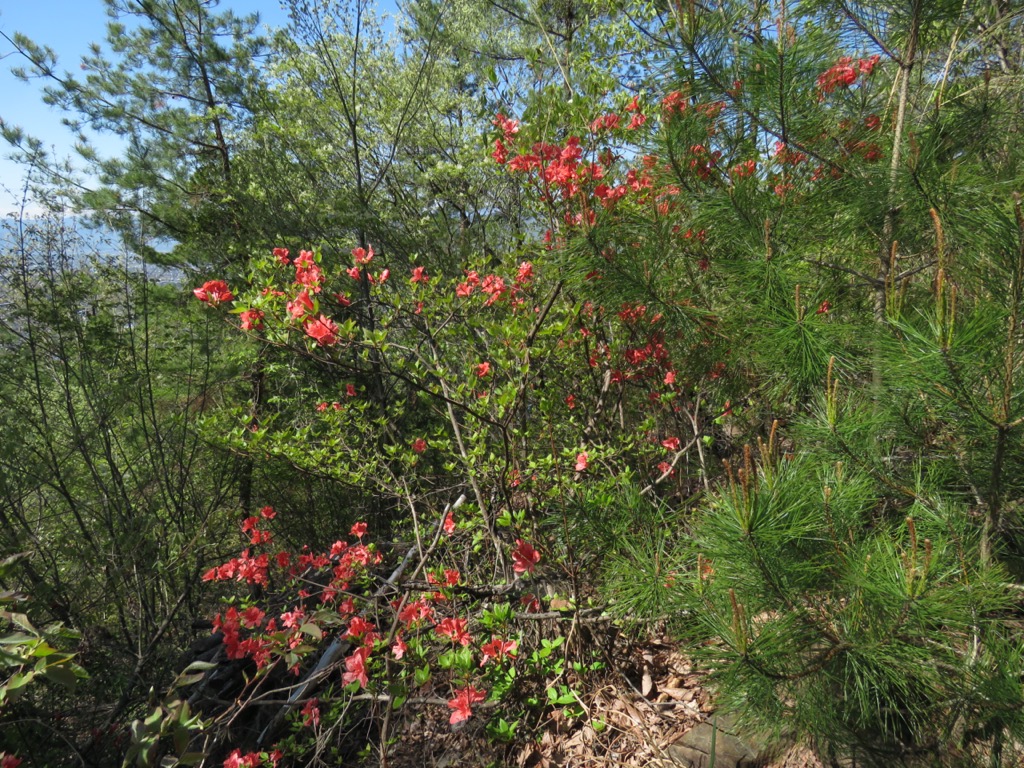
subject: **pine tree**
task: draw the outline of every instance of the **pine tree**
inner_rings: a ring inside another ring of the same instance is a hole
[[[223,258],[242,258],[253,237],[261,233],[264,223],[246,207],[245,190],[247,182],[234,168],[238,137],[249,129],[261,88],[257,64],[266,43],[254,33],[256,17],[238,18],[230,12],[215,13],[216,0],[105,0],[108,15],[107,50],[95,43],[80,64],[82,74],[60,71],[54,51],[17,34],[11,42],[28,64],[19,70],[22,77],[44,79],[44,101],[63,110],[65,124],[79,136],[78,150],[88,170],[99,178],[94,190],[77,185],[67,190],[80,208],[101,215],[127,237],[132,248],[152,259],[181,264],[219,263]],[[61,177],[36,143],[12,126],[4,126],[7,139],[26,151],[27,158],[50,171],[48,182],[61,182]],[[111,134],[125,143],[121,157],[103,158],[88,144],[92,132]],[[170,242],[178,247],[173,258],[161,253]],[[161,248],[152,247],[153,238],[162,239]]]
[[[686,397],[696,441],[713,438],[716,457],[700,456],[707,496],[684,521],[692,544],[651,534],[649,547],[633,541],[623,558],[647,575],[646,587],[618,585],[624,560],[614,558],[608,588],[622,606],[675,606],[694,620],[680,619],[683,635],[696,639],[724,703],[758,727],[810,737],[821,753],[877,764],[1013,764],[1021,744],[1019,637],[1015,624],[1019,484],[1021,252],[1018,152],[1006,138],[1019,132],[1019,88],[1013,78],[992,73],[1015,71],[1007,44],[1014,21],[996,8],[910,1],[902,3],[717,4],[713,12],[694,3],[677,4],[655,32],[672,41],[674,60],[660,91],[662,118],[648,145],[654,184],[683,191],[674,209],[618,208],[569,249],[579,291],[596,302],[652,306],[672,320],[676,343],[689,344]],[[667,567],[690,570],[693,597],[676,601],[662,585]],[[681,243],[670,232],[704,233],[703,243]],[[1001,12],[1000,32],[976,34]],[[717,357],[721,373],[705,374]],[[643,551],[663,554],[645,563]]]

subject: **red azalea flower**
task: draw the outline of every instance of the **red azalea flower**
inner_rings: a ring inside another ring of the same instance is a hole
[[[539,613],[541,610],[541,604],[534,594],[528,594],[522,596],[519,601],[520,604],[526,613]]]
[[[402,638],[398,636],[391,649],[396,659],[401,660],[408,649],[407,645]]]
[[[287,265],[290,263],[289,256],[289,249],[278,247],[273,249],[272,254],[282,265]]]
[[[421,266],[413,268],[412,272],[411,283],[419,283],[426,284],[430,279],[425,271],[425,267]]]
[[[491,641],[481,647],[481,652],[483,657],[479,666],[483,667],[491,659],[498,661],[505,657],[515,656],[518,644],[514,641],[504,641],[499,638],[492,637]]]
[[[733,167],[730,171],[731,175],[737,178],[744,178],[753,175],[756,170],[756,160],[747,160]]]
[[[342,675],[342,685],[346,686],[355,681],[359,682],[362,688],[368,687],[368,675],[365,665],[368,658],[371,652],[371,648],[367,646],[360,646],[353,654],[345,659],[346,672]]]
[[[336,344],[338,340],[338,326],[331,320],[321,313],[320,318],[307,320],[305,326],[306,333],[317,341],[322,346],[330,346]]]
[[[471,685],[457,691],[456,695],[453,699],[448,701],[448,705],[453,711],[450,718],[450,723],[454,725],[468,719],[472,716],[471,704],[481,702],[486,699],[486,691],[476,689]]]
[[[435,633],[442,636],[450,638],[453,642],[464,646],[468,646],[472,639],[467,630],[468,619],[444,618],[435,628]]]
[[[871,75],[875,66],[880,60],[880,54],[876,54],[866,59],[858,59],[858,68],[861,73],[868,76]]]
[[[313,304],[308,292],[309,291],[303,290],[296,297],[293,301],[287,301],[286,308],[291,317],[297,319],[308,313],[313,311]]]
[[[348,548],[349,546],[347,542],[341,540],[337,540],[332,546],[330,552],[331,557],[338,557],[344,553]]]
[[[523,285],[532,279],[534,275],[534,268],[531,262],[527,261],[523,261],[519,266],[515,281],[517,285]]]
[[[319,266],[314,263],[307,267],[301,266],[297,259],[295,263],[296,269],[295,283],[305,285],[315,293],[321,292],[321,285],[323,278],[323,274]]]
[[[406,604],[398,613],[398,619],[408,626],[419,621],[432,619],[433,613],[433,608],[423,599]]]
[[[844,88],[850,86],[856,81],[858,72],[852,65],[852,57],[841,57],[835,65],[818,77],[817,84],[823,93],[831,93],[838,88]],[[861,60],[865,62],[860,71],[868,75],[875,64],[869,60]],[[867,69],[863,68],[866,64]]]
[[[241,313],[240,317],[242,330],[249,331],[258,330],[262,328],[264,315],[262,311],[255,309],[250,309]]]
[[[363,522],[356,522],[352,527],[350,531],[350,535],[361,539],[365,534],[367,530],[367,523]]]
[[[424,452],[427,448],[427,442],[421,438],[417,438],[412,445],[412,449],[415,453],[420,454]]]
[[[620,116],[614,113],[610,113],[605,115],[597,117],[590,125],[591,132],[596,133],[608,130],[614,130],[618,128],[620,123]]]
[[[485,361],[475,366],[474,371],[478,378],[484,378],[490,373],[491,367],[490,363]]]
[[[305,615],[305,611],[301,608],[296,608],[295,610],[282,613],[280,617],[283,626],[290,629],[297,629],[304,623]]]
[[[513,571],[517,573],[532,573],[541,557],[539,552],[529,543],[520,539],[516,539],[516,549],[512,551],[513,565]]]
[[[357,265],[366,265],[372,260],[375,254],[371,245],[368,250],[361,247],[357,247],[351,251]]]
[[[494,143],[494,148],[491,154],[496,163],[503,165],[507,162],[507,158],[508,156],[506,147],[500,138],[497,138]]]
[[[234,299],[233,295],[225,282],[221,280],[212,280],[205,283],[200,287],[193,290],[194,295],[201,301],[209,304],[215,306],[225,301],[230,301]]]
[[[345,638],[362,639],[362,644],[370,648],[378,637],[375,625],[359,616],[354,616],[350,621],[347,630],[343,636]]]
[[[680,449],[681,443],[680,439],[677,437],[671,437],[662,441],[661,444],[663,447],[671,451],[677,451]]]
[[[485,277],[480,285],[481,291],[488,294],[490,298],[485,302],[485,306],[489,306],[502,298],[507,293],[508,289],[503,278],[492,274]]]
[[[303,725],[307,727],[315,727],[319,725],[320,719],[320,712],[318,706],[318,698],[315,697],[307,701],[301,712],[304,717]]]
[[[223,768],[258,768],[261,762],[260,757],[258,753],[249,753],[243,756],[240,749],[235,749],[223,763]]]
[[[519,132],[520,125],[518,120],[508,118],[499,112],[491,122],[500,130],[501,130],[506,141],[511,141],[514,136]]]
[[[587,469],[589,461],[589,457],[587,452],[580,452],[576,458],[575,470],[578,472],[582,472]]]

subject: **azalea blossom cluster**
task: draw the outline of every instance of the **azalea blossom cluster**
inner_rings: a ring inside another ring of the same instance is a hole
[[[852,57],[842,57],[831,67],[819,76],[816,84],[823,94],[829,94],[840,88],[847,88],[855,83],[859,75],[870,76],[880,59],[880,55],[876,54],[864,59],[858,59],[855,64]]]
[[[276,767],[280,761],[284,756],[282,752],[276,749],[268,752],[251,752],[243,754],[240,749],[234,749],[225,760],[223,764],[223,768],[262,768],[268,764]]]
[[[536,142],[527,147],[515,147],[519,125],[514,132],[506,130],[492,155],[496,161],[515,173],[525,174],[535,181],[539,199],[551,206],[556,217],[568,227],[593,226],[601,209],[612,211],[624,200],[633,199],[639,207],[653,206],[659,215],[665,215],[676,206],[675,198],[681,191],[675,184],[657,185],[656,178],[679,171],[679,164],[669,166],[653,155],[642,155],[636,167],[622,167],[621,159],[608,144],[620,135],[620,129],[638,130],[649,122],[639,96],[634,96],[622,111],[599,114],[589,123],[589,137],[585,140],[577,135],[569,135],[563,143]],[[710,181],[717,177],[722,151],[712,146],[712,140],[719,132],[719,116],[726,105],[722,102],[697,103],[691,107],[688,98],[679,91],[672,91],[661,100],[662,121],[693,120],[695,130],[705,132],[709,141],[692,144],[689,158],[685,165],[697,181]],[[508,126],[509,118],[498,114],[494,124]],[[738,172],[750,176],[754,169],[742,163]]]
[[[696,144],[691,146],[689,152],[690,158],[688,162],[690,168],[697,176],[700,180],[708,180],[713,176],[718,163],[722,156],[721,150],[710,150],[703,144]]]
[[[289,318],[300,322],[306,334],[322,346],[330,346],[339,342],[338,327],[334,321],[322,313],[316,314],[315,295],[322,293],[325,276],[313,252],[304,250],[292,261],[287,248],[273,248],[273,255],[277,263],[284,266],[292,265],[295,271],[293,284],[298,292],[286,302],[286,310]],[[214,306],[236,299],[234,295],[223,280],[211,280],[193,291],[199,300]],[[263,329],[266,316],[265,310],[249,306],[239,314],[240,326],[245,331],[258,331]],[[266,297],[284,297],[285,293],[268,287],[262,294]],[[349,303],[347,297],[339,293],[334,298],[343,306]]]
[[[805,153],[792,148],[782,141],[776,141],[774,148],[773,158],[779,165],[795,167],[799,166],[806,162],[808,157]]]
[[[510,281],[496,274],[489,274],[482,277],[474,270],[468,270],[464,271],[465,279],[457,284],[454,294],[459,298],[468,298],[478,291],[485,296],[484,306],[488,307],[505,300],[515,306],[521,306],[525,300],[520,293],[529,286],[535,275],[533,263],[524,260],[519,266],[515,277]]]
[[[596,153],[595,141],[619,127],[622,119],[618,114],[611,113],[597,117],[591,124],[592,142],[585,145],[579,136],[569,136],[562,145],[539,141],[508,159],[508,154],[512,147],[504,146],[504,156],[495,158],[512,172],[525,174],[535,180],[541,200],[553,205],[558,211],[559,218],[568,226],[592,225],[596,220],[595,206],[610,208],[630,193],[651,189],[652,183],[646,171],[629,168],[622,183],[617,183],[608,175],[618,157],[609,149]],[[640,110],[638,100],[634,99],[626,108],[626,115],[632,114],[626,129],[633,130],[645,124],[647,118]],[[597,154],[596,160],[589,160],[584,156],[588,153]]]
[[[730,174],[733,178],[738,179],[746,178],[751,176],[755,173],[757,165],[756,160],[750,159],[733,166],[730,170]]]
[[[641,304],[631,304],[627,303],[622,305],[617,315],[628,331],[627,340],[621,351],[621,365],[611,369],[611,381],[617,383],[650,379],[663,379],[666,385],[674,383],[675,379],[674,368],[663,334],[659,329],[664,318],[661,312],[653,313],[648,317],[648,306]],[[612,351],[605,346],[600,346],[599,350],[604,352],[606,359],[612,360]],[[592,355],[589,361],[590,367],[596,367],[598,363],[596,355]]]
[[[355,264],[347,270],[348,277],[358,282],[365,280],[371,285],[385,284],[390,276],[390,270],[386,268],[375,274],[367,269],[360,269],[368,266],[372,261],[375,255],[372,245],[366,248],[360,247],[355,248],[351,251]]]
[[[320,309],[327,277],[319,263],[319,256],[312,251],[302,250],[293,261],[288,248],[273,248],[274,263],[281,266],[292,266],[295,270],[291,293],[271,287],[263,288],[260,301],[264,302],[284,298],[286,322],[298,325],[319,347],[330,347],[340,343],[343,333],[336,321]],[[526,303],[521,294],[535,277],[532,262],[525,261],[520,264],[514,277],[510,280],[496,274],[481,276],[475,271],[467,270],[463,281],[457,283],[456,292],[457,297],[468,297],[478,291],[486,296],[485,307],[501,301],[510,301],[515,307]],[[353,265],[340,272],[353,281],[379,287],[390,279],[391,271],[386,268],[377,272],[370,270],[375,256],[373,246],[352,248]],[[235,300],[235,296],[223,280],[211,280],[193,291],[198,299],[212,306]],[[264,330],[268,310],[255,306],[250,306],[238,313],[241,330],[252,332]],[[432,279],[426,268],[422,265],[411,268],[409,282],[414,288],[427,286]],[[333,292],[329,297],[341,308],[350,307],[353,301],[346,292]],[[417,301],[414,314],[422,313],[424,301]]]
[[[717,146],[718,120],[726,105],[723,101],[691,105],[684,93],[675,90],[662,100],[662,121],[689,119],[693,131],[702,131],[708,139],[696,142],[670,168],[655,155],[639,155],[634,166],[623,168],[609,148],[598,152],[601,141],[622,128],[624,116],[613,112],[599,115],[590,122],[590,144],[570,135],[560,146],[538,141],[516,155],[510,141],[502,145],[508,170],[534,176],[541,199],[550,205],[555,218],[566,226],[564,237],[570,237],[572,228],[595,224],[600,213],[614,219],[623,200],[648,209],[659,218],[680,210],[681,185],[662,181],[667,178],[678,178],[680,170],[690,173],[692,183],[753,178],[759,168],[757,159],[744,159],[726,170],[722,167],[723,150]],[[617,317],[628,329],[613,346],[600,336],[592,342],[588,339],[596,334],[585,324],[578,331],[587,344],[589,366],[598,367],[604,359],[611,384],[658,382],[648,393],[651,402],[660,406],[664,393],[678,390],[675,370],[661,327],[662,313],[648,311],[644,305],[624,305]],[[707,231],[674,224],[670,229],[683,249],[700,253],[707,238]],[[593,463],[592,450],[578,450],[573,466],[577,473],[586,473]],[[796,165],[806,162],[806,153],[785,149],[776,156],[778,163]],[[619,251],[640,245],[626,243],[605,246],[601,251],[606,261],[615,262]],[[564,400],[569,411],[577,407],[577,397],[571,392]],[[671,473],[672,465],[663,460],[656,465],[660,474]],[[602,270],[596,269],[587,274],[586,280],[602,280]],[[632,100],[627,111],[642,114],[638,99]],[[548,243],[559,243],[563,240],[550,231],[544,237]],[[701,271],[709,268],[706,256],[696,262]],[[596,162],[588,159],[591,153],[598,154]]]
[[[370,527],[363,521],[351,526],[348,540],[338,540],[326,551],[315,553],[305,547],[301,553],[253,554],[253,548],[272,544],[273,538],[264,526],[277,517],[272,507],[266,507],[243,521],[241,527],[251,546],[239,557],[210,569],[203,578],[207,581],[238,580],[267,585],[272,572],[298,588],[298,603],[271,616],[259,605],[231,606],[213,618],[214,631],[222,634],[228,659],[250,659],[258,670],[266,670],[283,658],[296,675],[302,659],[311,649],[310,639],[321,640],[332,627],[353,647],[343,661],[341,684],[357,690],[374,686],[375,660],[388,654],[397,663],[411,653],[421,660],[430,643],[479,653],[478,673],[516,661],[519,643],[517,639],[492,633],[480,638],[475,636],[468,617],[458,615],[456,596],[463,575],[455,568],[436,568],[427,572],[428,591],[411,590],[390,603],[395,620],[379,625],[367,608],[358,607],[366,598],[351,589],[382,558],[372,545],[363,542]],[[487,700],[487,689],[473,682],[452,679],[451,696],[447,701],[452,725],[473,717],[473,706]],[[518,538],[510,554],[515,574],[531,574],[541,560],[541,553],[528,541]],[[225,768],[243,768],[277,762],[281,753],[245,753],[235,749],[224,763]],[[317,728],[321,717],[320,700],[307,698],[298,716],[305,727]],[[452,511],[446,513],[441,530],[450,535],[457,530]],[[527,594],[521,602],[528,611],[540,609],[535,597]],[[309,585],[322,584],[319,594],[310,592]]]
[[[355,616],[355,605],[351,598],[339,599],[349,590],[351,583],[365,574],[368,568],[381,562],[381,555],[368,545],[340,540],[334,543],[328,552],[315,553],[304,551],[296,556],[287,551],[279,551],[273,556],[265,552],[256,555],[247,547],[240,556],[207,571],[203,577],[204,581],[238,581],[269,587],[271,571],[276,568],[285,579],[309,578],[313,571],[328,571],[329,579],[320,596],[321,605],[333,605],[341,617]],[[227,611],[214,617],[214,631],[221,632],[228,657],[232,659],[251,658],[261,670],[270,662],[274,653],[286,649],[293,650],[303,643],[303,628],[306,624],[306,609],[300,606],[270,618],[257,605],[242,609],[231,606]],[[242,528],[253,546],[272,543],[270,532],[260,529],[259,520],[273,520],[276,514],[271,507],[263,507],[259,517],[253,516],[243,521]],[[357,523],[349,533],[359,539],[366,533],[366,523]]]
[[[506,144],[511,143],[520,129],[519,121],[507,117],[499,112],[496,115],[492,122],[501,132],[501,136],[495,140],[492,157],[498,164],[504,164],[507,160],[508,150]]]

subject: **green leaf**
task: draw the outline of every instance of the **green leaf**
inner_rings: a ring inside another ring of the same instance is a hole
[[[152,726],[154,726],[161,722],[165,718],[165,713],[162,708],[158,708],[152,712],[145,718],[144,723],[148,729],[152,730]]]
[[[32,649],[30,656],[35,657],[42,659],[57,653],[57,650],[45,642],[41,642]]]
[[[19,692],[26,686],[27,686],[36,675],[35,671],[28,671],[21,673],[16,673],[10,678],[5,687],[9,694]]]
[[[0,645],[20,645],[37,640],[36,636],[21,632],[12,634],[0,638]]]
[[[69,691],[73,690],[77,682],[77,677],[74,670],[70,665],[51,665],[46,667],[44,671],[46,678],[65,687]]]
[[[431,669],[429,664],[427,664],[422,667],[416,669],[414,675],[414,682],[419,687],[425,685],[431,679]]]
[[[191,731],[187,728],[179,726],[174,728],[172,739],[173,737],[174,748],[175,752],[179,754],[186,750],[191,736]]]
[[[172,687],[177,688],[185,687],[196,684],[204,679],[206,673],[200,672],[192,674],[182,674],[176,679]]]
[[[31,623],[26,615],[22,613],[12,613],[6,613],[6,617],[13,623],[38,636],[40,633]]]

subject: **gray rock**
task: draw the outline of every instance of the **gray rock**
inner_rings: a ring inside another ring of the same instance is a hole
[[[688,768],[762,768],[770,762],[770,750],[766,750],[757,744],[749,743],[725,730],[730,725],[724,722],[717,728],[710,723],[705,722],[698,725],[685,734],[679,742],[668,747],[666,751],[668,756],[676,765]],[[711,748],[713,734],[715,742],[715,757],[713,766],[711,760]]]

